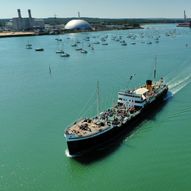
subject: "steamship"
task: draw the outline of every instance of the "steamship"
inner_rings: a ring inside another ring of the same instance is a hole
[[[160,80],[154,82],[151,80],[147,80],[145,85],[131,90],[126,90],[118,92],[118,99],[116,104],[112,107],[103,112],[99,113],[96,117],[82,119],[73,123],[73,124],[66,129],[64,134],[67,142],[68,151],[71,156],[80,156],[87,153],[101,148],[110,141],[115,140],[115,138],[125,130],[127,132],[131,132],[133,124],[138,122],[156,109],[156,106],[160,105],[163,101],[168,91],[168,87],[164,81],[162,77]]]

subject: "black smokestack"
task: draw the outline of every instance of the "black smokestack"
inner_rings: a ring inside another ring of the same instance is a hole
[[[19,19],[20,17],[21,19],[21,10],[19,9],[17,9]]]
[[[31,14],[31,10],[29,8],[28,11],[28,15],[30,19],[32,18]]]

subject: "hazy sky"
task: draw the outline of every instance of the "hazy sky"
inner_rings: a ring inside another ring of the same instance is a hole
[[[116,18],[174,18],[178,18],[183,17],[183,12],[185,9],[189,18],[191,14],[191,0],[93,0],[32,0],[0,0],[0,18],[8,18],[17,17],[17,9],[20,8],[22,12],[22,16],[25,17],[27,16],[27,9],[31,9],[33,17],[53,17],[56,13],[57,17],[68,17],[77,16],[77,12],[80,10],[81,16],[88,17]]]

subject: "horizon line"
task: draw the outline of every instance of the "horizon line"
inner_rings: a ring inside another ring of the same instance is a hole
[[[90,17],[86,16],[80,17],[75,16],[73,17],[57,17],[51,16],[53,17],[32,17],[35,18],[47,19],[52,18],[62,19],[75,18],[79,18],[77,19],[83,18],[98,19],[180,19],[184,20],[184,18],[180,18],[176,17],[178,18],[172,17]],[[0,18],[0,20],[5,19],[11,19],[16,18],[18,17],[13,17],[11,18]],[[29,18],[27,17],[21,17],[24,18]],[[189,18],[188,18],[186,19],[191,19]]]

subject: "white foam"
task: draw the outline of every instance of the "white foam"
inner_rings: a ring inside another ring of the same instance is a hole
[[[72,158],[72,155],[70,155],[68,149],[65,150],[65,154],[68,158]]]
[[[168,84],[170,89],[174,88],[182,84],[183,84],[191,79],[191,75],[187,76],[185,78],[177,80],[179,79],[177,79],[173,81],[171,80]]]
[[[172,91],[173,95],[174,95],[184,88],[185,87],[191,82],[191,80],[189,81],[185,81],[187,82],[183,83],[180,85],[172,89]]]
[[[75,154],[77,155],[71,155],[68,150],[68,149],[65,150],[65,154],[68,158],[79,157],[81,155],[79,154],[80,155]]]
[[[184,88],[185,87],[190,83],[191,83],[191,74],[187,74],[189,75],[183,76],[185,77],[177,76],[169,82],[167,83],[169,87],[169,88],[173,95],[174,95]]]

